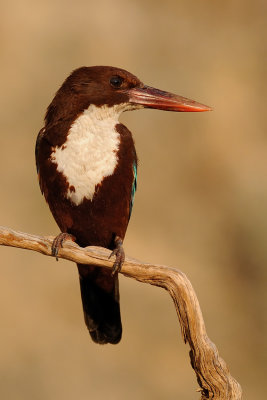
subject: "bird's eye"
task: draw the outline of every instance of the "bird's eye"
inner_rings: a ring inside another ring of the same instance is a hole
[[[111,86],[113,86],[115,88],[119,88],[122,84],[124,80],[122,77],[118,76],[113,76],[110,78],[110,82]]]

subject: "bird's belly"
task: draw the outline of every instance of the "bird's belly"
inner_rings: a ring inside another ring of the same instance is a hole
[[[53,215],[61,231],[70,233],[75,236],[78,244],[82,246],[87,246],[91,245],[100,246],[113,249],[114,236],[118,235],[123,239],[125,235],[129,219],[129,209],[130,203],[131,187],[125,186],[120,182],[116,185],[112,177],[108,177],[103,180],[102,184],[97,187],[95,194],[92,200],[84,198],[82,202],[78,205],[73,204],[69,199],[63,196],[53,198],[53,191],[50,191],[50,195],[47,200]]]

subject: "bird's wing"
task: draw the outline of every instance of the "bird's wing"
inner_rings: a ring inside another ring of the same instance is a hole
[[[131,196],[130,205],[129,219],[130,219],[134,202],[135,194],[137,187],[137,165],[136,161],[134,161],[133,166],[133,174],[134,178],[133,180]]]
[[[39,132],[37,138],[35,148],[35,156],[36,166],[38,177],[39,183],[41,190],[42,194],[44,193],[43,186],[40,174],[39,156],[40,156],[39,152],[40,148],[40,145],[45,133],[45,128],[42,128]]]

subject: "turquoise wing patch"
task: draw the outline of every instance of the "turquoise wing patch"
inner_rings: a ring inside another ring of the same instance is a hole
[[[129,220],[131,215],[134,202],[135,195],[137,187],[137,165],[135,161],[133,164],[133,173],[134,177],[133,181],[131,194],[130,207]]]

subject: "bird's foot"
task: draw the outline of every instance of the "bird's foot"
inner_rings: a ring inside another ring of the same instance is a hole
[[[62,232],[58,235],[57,235],[53,241],[51,248],[51,250],[52,256],[56,257],[57,262],[58,260],[58,253],[59,249],[63,247],[63,245],[64,241],[69,240],[75,241],[76,239],[73,235],[66,233]]]
[[[114,241],[115,245],[115,247],[109,257],[110,258],[113,256],[117,257],[116,258],[114,264],[113,263],[112,275],[118,274],[121,270],[123,264],[125,260],[125,253],[123,247],[123,243],[122,239],[118,236],[116,236]]]

